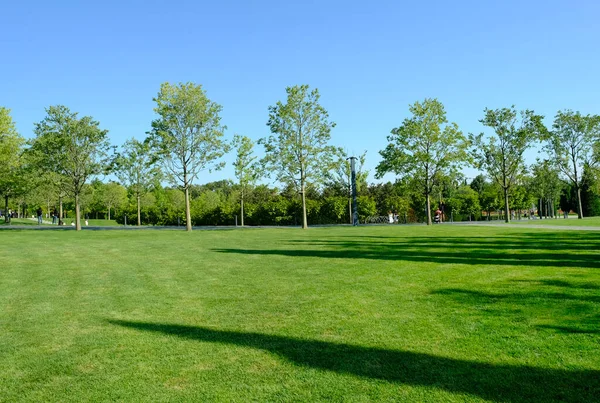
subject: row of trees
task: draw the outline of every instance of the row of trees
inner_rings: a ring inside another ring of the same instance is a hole
[[[343,197],[348,208],[350,168],[343,150],[330,144],[331,130],[336,126],[320,102],[319,92],[305,85],[286,88],[286,101],[270,106],[267,124],[272,135],[257,141],[264,147],[265,155],[260,161],[254,153],[255,143],[248,137],[236,135],[231,143],[224,140],[224,126],[220,119],[221,106],[209,100],[201,86],[190,83],[174,85],[163,83],[155,100],[156,117],[144,141],[128,140],[118,153],[108,142],[108,133],[91,117],[82,117],[63,106],[49,106],[45,118],[34,126],[35,137],[27,144],[17,132],[7,109],[0,108],[0,188],[7,209],[9,198],[25,194],[43,184],[56,192],[61,218],[63,198],[73,199],[77,229],[81,229],[81,205],[86,185],[93,178],[113,173],[135,201],[138,226],[142,224],[142,211],[146,196],[161,189],[167,192],[181,190],[184,201],[184,221],[188,230],[204,219],[193,217],[191,190],[202,172],[220,169],[225,165],[220,158],[233,148],[236,155],[234,166],[236,179],[235,192],[224,192],[238,200],[242,226],[246,216],[254,218],[252,195],[260,178],[271,176],[285,187],[282,192],[266,192],[288,201],[285,214],[271,214],[272,217],[296,217],[294,195],[299,195],[299,209],[303,229],[318,209],[321,222],[337,216],[324,211],[326,205],[337,212],[331,197]],[[363,186],[362,216],[391,208],[418,216],[424,211],[427,223],[431,224],[432,197],[435,193],[458,213],[470,206],[470,217],[492,205],[482,206],[482,193],[477,193],[477,201],[468,187],[448,184],[460,177],[461,167],[471,165],[485,171],[495,187],[502,189],[505,220],[509,222],[511,209],[518,208],[516,187],[529,181],[524,159],[524,151],[540,141],[548,157],[532,167],[537,182],[529,182],[532,189],[543,189],[543,199],[556,200],[559,191],[564,192],[561,180],[569,182],[577,198],[578,216],[583,218],[582,191],[585,175],[593,177],[600,158],[600,118],[571,111],[559,111],[550,130],[543,125],[543,117],[529,110],[519,112],[513,107],[485,111],[481,123],[492,130],[489,135],[464,135],[456,123],[449,123],[443,106],[437,99],[426,99],[410,106],[410,116],[388,136],[389,145],[380,152],[382,159],[375,170],[378,178],[389,172],[397,173],[399,180],[393,189],[401,189],[393,202],[367,195],[375,186]],[[164,189],[160,184],[167,182],[176,185],[178,189]],[[263,208],[279,201],[262,198]],[[359,169],[359,182],[365,182],[366,173]],[[332,193],[330,189],[340,189],[342,195]],[[546,183],[548,178],[555,178],[557,183]],[[163,218],[146,221],[164,222]],[[364,163],[364,153],[359,160]]]
[[[228,179],[207,184],[190,186],[190,214],[193,225],[226,225],[241,224],[241,197],[244,193],[246,225],[297,225],[302,223],[302,203],[292,185],[282,189],[273,188],[266,185],[243,186]],[[150,186],[150,191],[138,198],[134,188],[128,189],[118,183],[95,180],[83,187],[79,200],[82,215],[91,218],[114,218],[120,223],[136,224],[135,217],[139,213],[141,225],[174,225],[185,224],[185,197],[182,189],[163,187],[159,182]],[[442,178],[434,188],[431,197],[432,209],[442,208],[446,220],[464,220],[497,219],[505,215],[503,189],[495,183],[487,181],[482,174],[470,180],[459,174]],[[556,210],[568,211],[577,209],[577,196],[574,188],[559,179],[557,173],[549,170],[547,161],[539,161],[528,169],[529,174],[525,175],[511,188],[510,199],[511,218],[530,217],[535,210],[543,217],[556,217]],[[363,181],[359,182],[359,222],[387,222],[389,213],[395,214],[400,222],[421,222],[426,220],[425,199],[418,181],[410,178],[392,183],[367,184]],[[344,182],[330,182],[318,188],[307,185],[306,202],[308,220],[314,224],[350,223],[351,212],[348,207],[348,192]],[[45,212],[53,210],[58,195],[51,183],[45,183],[15,199],[13,204],[26,216],[42,205]],[[600,201],[598,182],[588,171],[584,171],[581,195],[584,215],[600,215]],[[74,220],[75,204],[73,197],[64,197],[63,204],[69,220]]]
[[[596,170],[600,161],[600,117],[596,115],[584,115],[569,110],[558,112],[550,130],[543,125],[543,117],[530,110],[518,111],[514,107],[491,110],[486,108],[481,123],[492,130],[492,134],[464,135],[455,123],[448,123],[443,105],[437,99],[426,99],[423,103],[417,102],[410,107],[411,117],[405,119],[401,126],[392,130],[387,148],[380,152],[383,159],[376,168],[379,177],[391,171],[402,177],[412,177],[418,181],[426,198],[428,224],[431,224],[430,195],[443,178],[451,175],[465,165],[472,165],[484,171],[503,190],[505,211],[510,211],[510,199],[511,190],[527,172],[523,153],[535,144],[541,142],[547,154],[544,167],[572,184],[577,195],[577,210],[579,218],[583,218],[581,195],[583,180],[582,172]],[[506,223],[510,220],[510,214],[505,214]]]

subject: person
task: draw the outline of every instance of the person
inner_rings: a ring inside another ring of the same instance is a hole
[[[52,223],[53,225],[56,224],[57,215],[56,210],[52,210],[51,214],[52,218]]]
[[[42,223],[42,218],[43,212],[41,207],[39,207],[36,212],[37,214],[38,225],[41,225]]]
[[[441,217],[442,213],[440,209],[438,208],[435,213],[434,222],[437,223],[441,223]]]

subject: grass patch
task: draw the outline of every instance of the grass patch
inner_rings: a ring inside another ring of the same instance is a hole
[[[123,225],[117,223],[115,220],[95,219],[89,219],[88,222],[89,226],[95,226],[93,227],[99,226],[103,226],[101,227],[108,226],[121,226]]]
[[[3,216],[0,220],[0,225],[4,225],[9,226],[9,225],[18,226],[26,225],[27,226],[38,226],[37,219],[17,218],[11,218],[11,219],[10,223],[6,223],[4,218]],[[47,225],[45,223],[41,225]]]
[[[552,219],[518,220],[511,220],[511,224],[527,224],[561,226],[573,226],[600,227],[600,217],[585,217],[581,219],[578,219],[577,216],[571,216],[567,219],[562,218]]]
[[[0,286],[0,401],[260,401],[371,400],[484,402],[595,401],[600,393],[600,232],[561,232],[520,228],[449,226],[385,226],[381,227],[199,231],[189,234],[182,231],[0,231],[0,242],[4,246]]]

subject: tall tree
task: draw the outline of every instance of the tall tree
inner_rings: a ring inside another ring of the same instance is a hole
[[[253,151],[254,143],[250,138],[235,134],[233,141],[233,146],[236,152],[236,159],[233,164],[235,175],[238,180],[240,188],[240,206],[241,226],[244,226],[244,200],[249,187],[256,183],[260,176],[261,175],[260,166]]]
[[[547,217],[549,212],[550,217],[555,217],[555,202],[560,196],[562,186],[555,164],[548,160],[538,160],[531,168],[533,176],[529,184],[529,190],[540,202],[545,208],[541,209],[546,211],[546,215]]]
[[[193,83],[182,83],[175,85],[168,83],[163,83],[157,96],[153,99],[156,103],[154,110],[159,117],[152,122],[152,129],[150,133],[150,139],[151,143],[158,153],[166,170],[167,178],[175,184],[179,184],[183,189],[185,196],[186,229],[191,232],[192,226],[190,208],[189,187],[202,171],[206,169],[220,169],[224,164],[215,162],[228,151],[228,146],[223,140],[225,127],[221,125],[220,113],[223,107],[209,99],[201,86]]]
[[[76,229],[81,231],[80,202],[79,198],[86,181],[91,177],[105,172],[107,167],[107,152],[110,147],[107,135],[108,131],[99,128],[99,123],[88,116],[79,118],[77,113],[71,112],[67,107],[60,105],[46,108],[47,115],[43,120],[35,125],[34,132],[36,136],[32,143],[31,150],[37,164],[43,171],[52,172],[65,178],[64,185],[67,192],[75,198]]]
[[[149,192],[151,188],[159,179],[159,172],[156,166],[156,156],[153,152],[148,142],[141,142],[132,138],[125,143],[122,151],[117,157],[115,161],[115,172],[120,181],[128,188],[136,199],[137,205],[137,225],[141,226],[141,200],[144,195]]]
[[[108,215],[107,217],[109,221],[111,218],[111,209],[117,209],[122,207],[127,201],[127,190],[121,185],[117,183],[113,182],[109,182],[103,186],[102,193],[102,200],[104,205],[107,209]]]
[[[269,107],[269,119],[267,123],[271,131],[272,135],[259,141],[265,148],[265,156],[263,162],[268,171],[277,174],[277,180],[286,184],[293,184],[302,197],[302,228],[308,228],[306,202],[306,187],[307,183],[317,184],[323,181],[330,167],[335,149],[328,144],[331,136],[331,129],[336,126],[334,122],[329,121],[329,115],[325,108],[319,103],[320,97],[318,89],[310,90],[308,85],[286,87],[287,100],[283,104],[280,100],[274,105]]]
[[[24,140],[18,133],[14,122],[10,114],[10,110],[4,107],[0,107],[0,194],[4,199],[5,221],[9,220],[7,215],[9,198],[17,194],[23,186],[21,173],[23,166],[22,155]]]
[[[594,115],[582,115],[578,112],[567,110],[557,112],[553,125],[553,130],[549,131],[544,137],[547,143],[545,148],[562,175],[568,179],[574,187],[577,195],[578,218],[583,218],[583,214],[581,194],[583,171],[586,166],[594,167],[598,165],[600,155],[595,155],[594,150],[600,142],[600,116]]]
[[[489,177],[501,186],[504,194],[505,222],[510,222],[509,191],[524,170],[524,161],[523,154],[545,130],[542,123],[543,116],[537,115],[531,110],[519,112],[513,107],[491,110],[486,108],[484,111],[485,117],[479,121],[484,125],[493,129],[495,135],[484,141],[482,133],[477,136],[471,135],[470,138],[473,144],[473,154],[477,162],[477,167],[486,171]]]
[[[432,225],[430,196],[440,177],[458,168],[460,164],[468,161],[467,148],[469,144],[456,123],[447,123],[446,112],[442,103],[436,99],[426,99],[422,102],[416,102],[408,108],[412,116],[404,120],[401,126],[393,129],[388,137],[389,144],[380,153],[383,159],[376,168],[376,176],[380,178],[388,172],[393,172],[401,177],[412,176],[417,180],[425,197],[427,224]]]

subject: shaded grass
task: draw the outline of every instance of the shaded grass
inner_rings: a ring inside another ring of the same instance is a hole
[[[540,219],[530,220],[526,219],[520,220],[511,220],[511,224],[549,225],[564,226],[578,226],[595,227],[599,227],[600,231],[600,217],[585,217],[579,220],[575,214],[575,216],[571,215],[567,220],[561,217],[557,219]]]
[[[414,227],[396,226],[363,228],[265,229],[184,233],[176,231],[129,232],[18,231],[0,232],[0,240],[6,247],[0,277],[0,401],[71,401],[94,400],[160,401],[310,401],[319,400],[476,401],[592,401],[600,394],[600,311],[599,232],[564,232],[494,227]]]
[[[5,226],[15,225],[22,226],[20,225],[34,226],[38,226],[37,220],[32,220],[24,218],[11,218],[11,219],[10,223],[6,223],[4,217],[0,219],[0,225],[7,225]],[[43,224],[41,225],[45,225],[47,224]]]
[[[115,220],[95,219],[89,219],[88,222],[89,226],[119,226],[122,224],[118,224]]]

